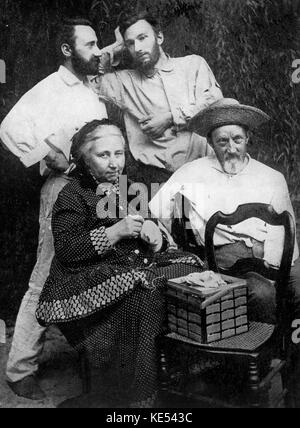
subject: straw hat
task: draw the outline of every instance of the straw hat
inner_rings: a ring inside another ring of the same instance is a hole
[[[225,98],[217,101],[201,112],[192,118],[189,124],[189,130],[205,137],[211,133],[214,129],[228,125],[239,125],[250,129],[255,129],[268,122],[271,118],[261,110],[257,108],[240,104],[236,99]]]

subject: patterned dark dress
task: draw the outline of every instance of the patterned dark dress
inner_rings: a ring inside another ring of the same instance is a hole
[[[121,203],[117,188],[113,191],[101,196],[97,190],[97,185],[91,177],[76,177],[61,192],[54,208],[52,223],[56,253],[47,282],[42,293],[37,311],[37,318],[42,325],[56,324],[74,347],[78,350],[85,349],[91,362],[105,372],[110,369],[115,373],[119,383],[118,390],[124,391],[131,406],[142,407],[152,407],[157,391],[157,350],[155,344],[156,338],[163,330],[165,311],[163,291],[167,278],[173,278],[202,269],[202,263],[197,257],[189,254],[172,251],[154,254],[141,239],[125,239],[112,248],[106,236],[106,228],[121,220],[117,218],[108,218],[100,219],[97,215],[97,207],[100,201],[112,199],[121,215],[125,205]]]

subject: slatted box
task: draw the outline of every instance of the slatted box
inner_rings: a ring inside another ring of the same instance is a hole
[[[203,344],[208,344],[244,333],[249,330],[248,311],[248,291],[246,281],[228,276],[222,276],[227,285],[212,291],[207,290],[185,284],[179,284],[176,279],[168,282],[167,296],[168,322],[169,331]]]

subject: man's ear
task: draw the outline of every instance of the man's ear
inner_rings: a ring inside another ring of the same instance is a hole
[[[70,58],[72,55],[72,49],[69,44],[65,43],[61,45],[61,49],[62,53],[66,58]]]
[[[252,132],[248,131],[247,130],[246,135],[247,144],[250,142],[251,138],[251,133]]]
[[[159,46],[163,46],[162,45],[164,42],[164,35],[162,31],[159,31],[157,34],[157,39]]]

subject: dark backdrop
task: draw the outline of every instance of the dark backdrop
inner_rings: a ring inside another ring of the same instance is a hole
[[[212,68],[223,89],[225,96],[234,97],[263,109],[273,117],[272,125],[263,133],[252,137],[251,154],[267,164],[283,172],[287,178],[295,207],[298,212],[299,186],[299,154],[298,143],[300,136],[300,105],[299,101],[300,85],[294,85],[291,80],[293,59],[300,58],[299,37],[300,0],[148,0],[139,2],[138,7],[149,7],[159,14],[166,33],[165,49],[172,55],[179,56],[194,53],[204,56]],[[20,0],[0,0],[0,59],[5,59],[7,66],[7,83],[0,86],[0,121],[19,98],[37,82],[56,70],[57,62],[54,46],[56,25],[64,16],[85,15],[92,19],[97,27],[101,46],[113,42],[113,31],[122,10],[137,6],[135,0]],[[13,319],[26,289],[35,258],[38,229],[39,192],[42,182],[36,166],[27,170],[11,155],[0,148],[0,193],[1,197],[0,228],[1,255],[0,260],[0,318]]]

